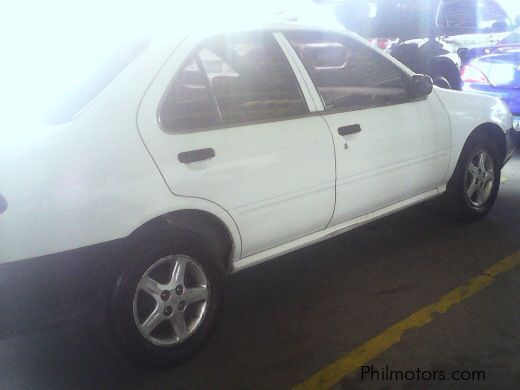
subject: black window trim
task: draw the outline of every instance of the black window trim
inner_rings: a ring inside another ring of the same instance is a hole
[[[166,97],[171,90],[180,72],[193,60],[197,61],[197,66],[200,67],[200,60],[198,53],[204,46],[206,41],[220,35],[226,35],[226,33],[219,33],[206,37],[193,48],[189,53],[171,78],[160,99],[156,112],[156,121],[160,129],[165,133],[175,135],[190,134],[241,127],[252,125],[265,124],[277,122],[281,122],[321,115],[320,111],[311,112],[307,100],[303,91],[303,87],[309,88],[309,86],[301,84],[298,78],[295,70],[283,48],[278,41],[274,33],[279,32],[283,33],[284,31],[269,29],[254,29],[237,32],[233,32],[229,34],[254,33],[261,33],[270,34],[280,49],[288,64],[293,74],[305,107],[307,112],[297,115],[269,120],[269,119],[255,121],[239,122],[231,124],[223,124],[216,99],[213,100],[214,94],[211,90],[212,99],[221,122],[218,126],[204,127],[183,130],[181,129],[169,129],[165,127],[161,121],[160,113]],[[206,81],[208,78],[206,72],[202,67]]]
[[[211,82],[206,71],[205,72],[204,67],[199,55],[198,53],[193,56],[199,70],[203,73],[205,85],[209,92],[211,100],[213,101],[214,107],[217,113],[218,117],[220,123],[222,123],[222,116],[220,108],[215,94],[211,86]]]
[[[334,36],[342,37],[361,46],[366,46],[368,50],[372,50],[377,55],[378,55],[391,66],[398,70],[401,75],[408,98],[409,99],[402,102],[383,105],[379,104],[369,105],[355,108],[341,107],[331,109],[327,109],[324,100],[317,87],[307,68],[294,49],[293,50],[297,61],[299,61],[313,85],[307,87],[313,89],[322,102],[323,109],[316,111],[322,115],[337,114],[337,113],[361,111],[363,110],[388,107],[411,103],[428,99],[426,97],[414,98],[409,87],[411,80],[411,76],[389,59],[379,53],[375,48],[360,42],[346,34],[340,32],[328,31],[324,33]],[[287,33],[319,33],[324,31],[304,29],[298,30],[296,29],[288,31],[286,30],[282,32],[286,40],[292,45]]]

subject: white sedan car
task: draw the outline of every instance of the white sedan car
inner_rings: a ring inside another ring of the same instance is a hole
[[[335,235],[414,204],[442,195],[448,208],[461,217],[474,220],[490,212],[499,191],[501,169],[511,155],[511,112],[500,100],[487,96],[437,89],[428,76],[418,75],[353,34],[289,24],[276,24],[247,29],[166,34],[131,43],[111,53],[94,74],[47,117],[47,126],[8,136],[0,146],[0,281],[8,283],[10,271],[17,280],[53,276],[59,280],[51,284],[16,283],[22,295],[46,287],[66,296],[75,290],[63,288],[73,271],[81,268],[81,285],[96,286],[106,303],[106,321],[118,346],[137,365],[168,366],[192,356],[207,342],[223,310],[226,275]]]

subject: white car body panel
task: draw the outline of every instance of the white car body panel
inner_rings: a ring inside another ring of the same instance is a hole
[[[455,49],[464,48],[469,48],[488,46],[492,46],[500,41],[510,34],[510,32],[502,32],[498,33],[491,33],[469,34],[463,34],[450,36],[440,38],[445,42],[451,44]]]
[[[304,247],[327,239],[349,231],[396,212],[440,195],[445,191],[446,187],[442,186],[437,188],[378,210],[376,210],[361,216],[307,236],[280,246],[242,259],[234,264],[232,272],[236,272],[261,263],[271,259]]]
[[[425,99],[396,105],[335,113],[323,114],[334,139],[336,158],[336,202],[334,216],[329,226],[333,226],[379,208],[387,206],[437,187],[443,183],[449,159],[450,133],[450,125],[446,111],[436,95],[432,94]],[[289,54],[297,64],[297,71],[305,73],[305,81],[311,90],[313,98],[319,110],[324,112],[323,101],[295,51],[291,47],[286,39]],[[339,135],[337,129],[349,125],[360,125],[362,132],[344,136]],[[347,34],[353,40],[366,46],[366,41],[354,34]],[[391,60],[397,67],[409,74],[409,69],[403,69],[403,65]],[[371,45],[370,50],[382,52]],[[396,181],[401,185],[395,186]]]
[[[469,134],[482,123],[494,123],[505,131],[513,126],[508,108],[498,100],[487,96],[436,89],[426,102],[432,106],[419,108],[436,124],[415,140],[426,156],[408,156],[408,161],[425,161],[427,155],[438,156],[429,168],[436,178],[426,192],[404,194],[392,204],[372,206],[362,215],[348,214],[356,219],[340,221],[326,228],[334,209],[335,165],[331,133],[320,115],[275,123],[277,128],[285,132],[286,137],[277,136],[276,131],[264,124],[211,131],[192,137],[189,149],[205,146],[211,139],[216,150],[227,150],[212,168],[204,162],[180,171],[178,166],[163,178],[156,165],[175,160],[178,152],[186,149],[188,141],[174,135],[163,133],[154,123],[160,89],[168,83],[175,69],[196,41],[203,38],[199,33],[183,50],[180,37],[157,41],[120,74],[109,86],[69,123],[20,133],[5,128],[0,149],[0,193],[7,199],[8,209],[0,215],[0,264],[57,253],[126,237],[145,223],[163,214],[178,210],[194,209],[208,212],[220,219],[226,226],[233,242],[232,258],[236,269],[242,269],[367,222],[382,215],[439,194],[452,173],[461,150]],[[211,172],[233,183],[233,177],[245,177],[252,166],[257,177],[242,182],[259,192],[260,203],[241,188],[225,189],[209,177]],[[296,165],[292,159],[305,156],[311,143],[328,155],[307,156],[301,168],[312,182],[305,184],[301,176],[293,174]],[[265,143],[253,145],[247,134],[263,130],[272,132],[272,145]],[[233,134],[242,149],[227,148],[223,140],[217,140],[219,131]],[[449,115],[450,138],[445,131],[438,134],[430,129],[447,124],[446,117],[434,96],[439,98]],[[197,181],[208,178],[209,200],[201,199]],[[362,166],[369,166],[372,156],[358,154],[357,174],[363,175]],[[306,94],[311,111],[320,109],[310,86],[301,86],[309,89]],[[307,28],[297,25],[279,24],[275,31]],[[246,240],[259,237],[254,245],[243,249],[241,234]],[[446,146],[451,150],[449,167],[444,169]],[[164,179],[172,182],[171,188],[185,196],[174,196]],[[299,65],[293,63],[300,71],[299,79],[308,79]],[[356,189],[357,196],[366,196],[367,189]],[[147,150],[139,133],[137,120],[144,139],[151,150]],[[396,137],[390,147],[403,147]],[[309,143],[299,143],[303,131]],[[266,185],[273,185],[278,192],[270,193]],[[245,226],[243,231],[238,229],[237,217]],[[408,73],[406,68],[387,56],[395,64]],[[167,142],[169,148],[161,149],[160,142]],[[385,108],[391,112],[400,108],[393,106]],[[360,118],[368,123],[377,118]],[[306,226],[298,231],[294,225]]]
[[[136,112],[143,94],[168,52],[157,50],[159,61],[149,62],[149,56],[139,58],[110,84],[88,107],[69,123],[57,126],[51,126],[4,134],[0,146],[0,192],[8,201],[7,211],[0,215],[0,264],[79,248],[125,237],[151,219],[178,209],[198,209],[215,215],[225,223],[232,236],[237,258],[240,252],[240,235],[233,220],[225,210],[210,202],[199,199],[187,200],[173,197],[138,134],[136,124]],[[170,51],[175,47],[170,40]]]
[[[219,205],[228,211],[238,225],[242,239],[242,257],[271,248],[325,228],[332,217],[335,198],[335,164],[332,140],[327,127],[319,116],[313,116],[213,130],[174,134],[161,130],[157,118],[157,112],[161,99],[177,70],[200,41],[200,37],[196,36],[184,41],[155,79],[144,98],[139,110],[138,123],[140,133],[174,195],[206,199]],[[213,159],[187,164],[179,163],[177,156],[180,152],[213,147],[216,155]],[[309,111],[315,110],[313,101],[308,99]]]
[[[450,162],[445,180],[449,180],[454,170],[463,147],[468,137],[474,129],[483,124],[488,123],[494,124],[501,128],[504,133],[513,127],[512,116],[508,107],[500,99],[480,94],[442,89],[434,86],[434,92],[439,98],[444,105],[449,116],[452,131],[451,142],[451,155]],[[474,107],[479,107],[478,111]]]
[[[425,157],[422,144],[424,131],[422,121],[429,121],[431,117],[421,118],[416,106],[421,103],[412,102],[393,106],[324,115],[329,127],[335,138],[336,158],[337,162],[336,203],[335,213],[330,225],[336,225],[378,209],[382,208],[432,189],[436,187],[429,176],[424,175],[424,167],[430,163]],[[358,133],[343,136],[339,135],[337,129],[343,126],[359,124],[362,130]]]
[[[417,102],[416,107],[422,120],[422,126],[423,132],[422,136],[423,158],[422,171],[424,176],[428,177],[429,185],[435,187],[445,184],[448,180],[447,173],[451,156],[451,145],[452,131],[450,119],[445,107],[437,94],[436,95],[434,86],[434,92],[428,96],[426,100]]]

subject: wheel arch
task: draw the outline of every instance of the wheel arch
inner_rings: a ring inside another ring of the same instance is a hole
[[[494,123],[488,122],[480,125],[471,132],[464,146],[463,150],[469,142],[476,138],[481,137],[488,137],[493,140],[497,147],[499,152],[499,155],[501,166],[506,156],[507,146],[506,141],[506,137],[503,131],[500,126]]]
[[[130,241],[138,240],[143,237],[161,231],[178,229],[194,233],[200,235],[212,245],[214,250],[218,251],[219,257],[223,261],[223,265],[227,272],[231,270],[235,245],[232,234],[226,224],[217,216],[209,212],[197,209],[185,209],[165,213],[148,221],[133,231],[129,237]]]
[[[451,58],[444,56],[436,56],[429,61],[428,68],[428,72],[432,77],[437,76],[442,76],[446,78],[450,83],[453,89],[460,90],[462,86],[460,71],[457,65]]]
[[[460,160],[463,156],[466,150],[470,147],[472,142],[477,139],[484,137],[487,137],[493,140],[493,141],[497,146],[499,153],[499,158],[502,167],[506,154],[506,138],[504,133],[500,126],[494,123],[486,122],[478,126],[470,133],[465,142],[461,150],[457,159],[457,162],[453,168],[450,177],[450,181],[454,173],[456,168],[459,164]]]

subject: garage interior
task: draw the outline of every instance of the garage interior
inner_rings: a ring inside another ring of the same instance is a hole
[[[517,389],[520,383],[520,173],[520,153],[518,149],[503,170],[499,195],[493,211],[483,219],[471,223],[455,221],[442,212],[438,200],[428,201],[346,233],[230,276],[225,316],[210,344],[189,362],[167,370],[154,370],[135,367],[99,336],[92,326],[95,302],[77,302],[70,311],[50,318],[38,302],[13,296],[13,302],[29,314],[30,321],[0,308],[0,389],[132,388],[207,389],[446,389]],[[388,370],[423,372],[422,379],[388,378]],[[432,378],[433,372],[460,376],[446,379]],[[298,8],[298,2],[293,0],[291,11]],[[506,1],[507,8],[515,5]]]

